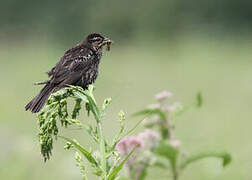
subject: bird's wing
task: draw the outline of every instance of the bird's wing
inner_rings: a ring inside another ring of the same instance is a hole
[[[88,68],[91,63],[92,65],[92,58],[94,58],[94,57],[91,53],[89,54],[88,54],[84,56],[79,56],[73,60],[69,66],[69,70],[75,72],[80,70],[85,71],[85,68]]]
[[[58,84],[66,80],[67,79],[73,79],[71,78],[70,77],[77,73],[74,73],[80,71],[85,71],[85,67],[89,67],[90,61],[88,61],[92,58],[90,49],[85,48],[81,48],[83,49],[79,49],[79,51],[70,53],[66,53],[69,55],[64,55],[59,63],[55,66],[54,73],[52,76],[51,83]],[[80,75],[81,77],[81,73],[79,73]],[[77,76],[74,78],[78,78]]]
[[[77,45],[70,49],[64,52],[64,54],[61,58],[60,61],[49,71],[45,73],[47,73],[49,77],[55,75],[62,67],[67,65],[68,63],[69,65],[69,61],[70,61],[76,57],[80,52],[81,51],[86,51],[84,50],[88,48],[82,48],[80,44],[77,44]]]

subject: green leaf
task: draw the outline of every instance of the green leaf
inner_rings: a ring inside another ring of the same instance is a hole
[[[157,147],[156,152],[157,154],[163,157],[164,157],[170,161],[171,168],[172,168],[174,172],[176,169],[177,160],[178,154],[178,149],[177,149],[169,144],[162,143]]]
[[[168,164],[160,160],[159,160],[155,162],[152,166],[158,167],[163,169],[167,169],[168,168]]]
[[[197,95],[197,100],[196,105],[197,107],[201,107],[203,102],[202,96],[201,92],[198,92]]]
[[[88,101],[86,96],[82,94],[79,92],[75,91],[74,94],[76,97],[84,101],[85,102],[87,102]]]
[[[225,167],[230,164],[232,160],[232,156],[228,153],[223,153],[225,154],[222,154],[223,161],[222,165],[224,166],[222,167]]]
[[[194,155],[189,156],[188,158],[183,161],[180,167],[182,169],[183,169],[189,165],[189,164],[205,158],[213,157],[216,158],[221,158],[223,161],[223,167],[224,167],[231,163],[232,159],[231,155],[229,153],[225,152],[201,152],[203,153],[199,153]]]
[[[202,106],[203,102],[202,93],[200,92],[198,92],[196,96],[196,102],[193,103],[189,105],[183,107],[175,111],[174,116],[175,114],[175,117],[179,116],[183,114],[191,109],[195,107],[200,108]]]
[[[75,142],[71,139],[63,136],[58,136],[58,137],[63,139],[69,142],[84,155],[89,162],[93,164],[94,164],[97,168],[98,164],[94,158],[93,157],[91,153],[86,150],[80,145]]]
[[[123,136],[124,137],[128,135],[134,131],[145,119],[144,117],[143,119],[139,120],[131,129],[126,132]]]
[[[133,153],[137,147],[136,145],[136,147],[132,149],[130,153],[126,156],[122,162],[109,174],[108,179],[109,180],[114,180],[119,172],[123,167],[126,162],[130,157]]]
[[[167,121],[166,116],[164,112],[158,108],[154,109],[145,109],[135,113],[135,114],[132,115],[135,116],[144,116],[142,115],[146,116],[159,115],[159,116],[162,120]]]

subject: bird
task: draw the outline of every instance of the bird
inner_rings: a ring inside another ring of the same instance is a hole
[[[102,55],[104,46],[107,45],[107,50],[110,50],[110,44],[113,42],[110,39],[98,33],[91,33],[80,43],[70,49],[66,51],[57,64],[49,71],[47,73],[50,79],[42,82],[35,83],[35,85],[44,85],[39,94],[32,99],[25,107],[25,111],[29,110],[33,113],[38,113],[42,109],[50,95],[69,85],[79,86],[83,88],[83,89],[87,89],[88,85],[93,84],[97,78],[98,74],[98,69],[99,65]]]

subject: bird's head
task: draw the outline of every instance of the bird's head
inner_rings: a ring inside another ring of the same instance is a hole
[[[102,49],[103,46],[107,45],[107,50],[110,50],[110,44],[112,43],[112,39],[111,41],[110,39],[105,37],[100,34],[96,33],[92,33],[88,35],[83,42],[86,45],[90,48],[96,51],[99,49]]]

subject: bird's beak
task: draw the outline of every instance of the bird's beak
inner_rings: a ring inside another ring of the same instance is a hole
[[[113,41],[106,37],[105,37],[103,41],[105,43],[112,43]]]
[[[106,37],[105,37],[103,41],[103,45],[105,45],[106,43],[107,47],[107,51],[111,50],[110,49],[111,42],[112,44],[113,42],[113,41]]]

